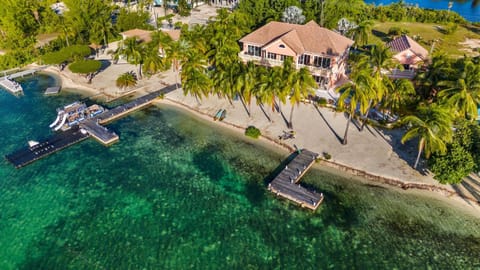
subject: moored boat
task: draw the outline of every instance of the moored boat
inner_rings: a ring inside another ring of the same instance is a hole
[[[224,110],[225,109],[219,109],[216,114],[215,114],[213,118],[214,120],[215,121],[220,119]]]

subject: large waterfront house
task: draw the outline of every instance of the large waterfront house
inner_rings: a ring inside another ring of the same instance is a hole
[[[330,30],[321,27],[313,21],[311,21],[304,25],[292,24],[280,22],[271,22],[240,39],[242,49],[239,55],[243,62],[253,61],[260,65],[272,67],[273,66],[281,66],[286,57],[292,57],[297,69],[304,67],[308,68],[319,85],[329,88],[333,86],[344,76],[345,72],[346,62],[350,48],[354,41]]]
[[[406,35],[402,35],[387,43],[387,47],[391,49],[389,50],[394,54],[393,57],[397,62],[403,66],[403,70],[393,70],[390,77],[397,78],[413,78],[416,70],[422,62],[423,63],[427,58],[429,52],[414,40]]]

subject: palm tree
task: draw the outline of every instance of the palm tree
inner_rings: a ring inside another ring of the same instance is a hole
[[[145,47],[140,44],[135,37],[131,37],[133,38],[128,38],[123,41],[119,46],[119,49],[117,53],[125,56],[127,61],[128,62],[132,64],[137,65],[139,66],[138,70],[138,74],[140,79],[142,78],[142,65],[145,59]]]
[[[349,31],[351,36],[352,36],[356,46],[360,46],[368,44],[368,37],[371,30],[374,24],[375,23],[371,20],[367,20],[360,22],[357,26]]]
[[[191,94],[197,99],[197,103],[203,96],[207,97],[212,89],[212,82],[209,77],[207,73],[207,60],[205,55],[200,53],[195,50],[191,50],[187,53],[185,61],[182,66],[181,81],[184,95]]]
[[[137,82],[137,79],[135,75],[131,72],[127,72],[122,74],[116,79],[116,86],[122,89],[126,89],[124,88],[135,86]]]
[[[371,90],[369,94],[369,101],[368,106],[364,115],[365,119],[360,129],[362,131],[368,119],[368,115],[370,111],[370,108],[374,107],[378,102],[381,102],[387,90],[387,86],[389,79],[385,73],[389,72],[395,65],[392,58],[391,54],[390,49],[382,45],[376,45],[371,48],[367,55],[367,58],[362,60],[359,65],[359,67],[370,71],[372,75],[372,80],[367,81],[370,83],[369,88]]]
[[[237,93],[236,88],[236,83],[238,75],[241,69],[241,64],[237,62],[236,64],[231,65],[223,67],[218,67],[213,70],[213,75],[214,89],[216,94],[220,96],[224,97],[228,99],[229,103],[233,105],[232,100]]]
[[[439,92],[439,98],[445,101],[449,105],[453,107],[458,114],[468,120],[475,121],[478,114],[477,107],[480,102],[480,65],[474,63],[467,59],[462,70],[460,71],[457,80],[453,82],[448,80],[440,84],[449,87]]]
[[[414,96],[416,92],[412,82],[407,79],[396,79],[387,81],[387,90],[382,106],[388,109],[393,113],[397,112],[398,113],[401,107],[405,104],[406,100]]]
[[[358,108],[361,114],[365,114],[369,106],[370,102],[370,96],[369,91],[371,83],[371,76],[369,72],[361,69],[358,73],[352,74],[352,81],[344,85],[336,90],[341,93],[338,99],[338,106],[342,108],[346,108],[349,115],[343,139],[342,144],[346,145],[349,126],[352,119]]]
[[[290,96],[291,109],[289,123],[289,127],[293,129],[293,123],[292,121],[294,108],[297,103],[297,105],[303,100],[304,100],[314,93],[313,89],[317,86],[316,82],[307,68],[302,68],[297,72],[290,74],[295,79],[291,80],[294,82]]]
[[[153,46],[151,45],[153,44],[146,44],[146,46],[144,46],[145,52],[145,59],[144,59],[142,71],[148,75],[146,76],[150,76],[160,71],[168,69],[168,64],[159,54],[157,47]]]
[[[240,97],[245,106],[246,111],[248,116],[251,117],[250,107],[251,103],[251,98],[254,90],[257,83],[256,76],[257,78],[256,69],[256,65],[251,60],[244,65],[241,65],[241,70],[235,82],[235,88],[236,92],[240,94]],[[248,106],[248,110],[247,108],[246,104]]]
[[[403,119],[404,123],[408,124],[408,130],[402,137],[401,142],[403,143],[414,138],[419,138],[420,140],[418,146],[418,154],[414,166],[416,170],[422,152],[424,151],[427,158],[429,158],[430,154],[436,152],[444,154],[447,149],[447,143],[451,141],[452,137],[452,122],[451,117],[447,108],[434,104],[427,106],[421,105],[417,110],[416,114],[408,116]]]
[[[178,77],[180,70],[181,63],[184,61],[186,53],[190,47],[189,43],[187,41],[183,40],[178,40],[180,41],[172,42],[170,46],[166,48],[166,61],[170,63],[171,63],[173,70],[175,73],[175,82],[178,89]]]
[[[431,98],[442,88],[442,82],[450,80],[454,78],[456,74],[456,70],[452,66],[451,61],[446,54],[440,53],[432,56],[431,63],[427,69],[418,73],[416,80],[420,82],[420,92],[424,99]]]

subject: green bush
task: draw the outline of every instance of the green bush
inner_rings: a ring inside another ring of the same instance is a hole
[[[327,100],[325,98],[321,97],[317,100],[317,103],[318,105],[323,107],[324,106],[327,104]]]
[[[321,153],[323,154],[323,156],[326,160],[330,160],[331,158],[331,154],[330,154],[326,152]]]
[[[257,128],[253,126],[249,126],[245,131],[245,135],[249,137],[255,138],[255,139],[259,137],[261,134],[260,130]]]
[[[101,62],[96,60],[81,60],[70,64],[69,68],[73,73],[77,73],[86,74],[95,72],[101,68]]]
[[[458,26],[457,24],[453,22],[449,22],[444,28],[446,34],[452,34],[457,30]]]

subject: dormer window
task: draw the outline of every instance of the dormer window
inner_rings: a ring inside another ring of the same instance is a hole
[[[283,48],[281,49],[285,48],[285,45],[283,44],[281,44],[280,43],[279,48]]]

